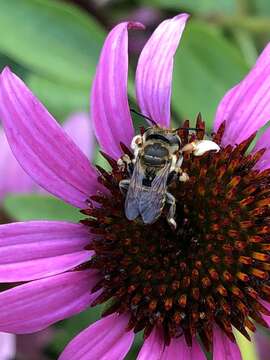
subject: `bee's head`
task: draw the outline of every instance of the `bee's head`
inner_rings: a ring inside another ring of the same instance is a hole
[[[173,131],[169,129],[165,129],[160,127],[152,126],[154,127],[149,127],[145,132],[143,136],[143,141],[145,142],[150,140],[155,141],[163,142],[165,146],[170,148],[170,153],[174,153],[180,150],[181,146],[181,140],[177,133],[178,132]]]

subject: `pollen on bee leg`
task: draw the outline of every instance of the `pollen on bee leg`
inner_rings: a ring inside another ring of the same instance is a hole
[[[194,142],[195,150],[194,148],[193,154],[196,156],[201,156],[205,154],[207,152],[213,150],[219,153],[220,149],[219,145],[214,142],[215,141],[207,140],[200,140]]]
[[[135,135],[137,136],[133,137],[131,144],[131,149],[134,150],[136,149],[136,147],[141,145],[143,141],[142,138],[142,136],[140,135]]]
[[[189,179],[189,177],[187,173],[186,172],[182,172],[180,176],[179,175],[179,180],[182,182],[187,182]]]
[[[124,155],[120,157],[117,161],[117,165],[120,171],[124,171],[126,166],[127,166],[131,163],[131,159],[130,159],[129,155],[125,154]]]

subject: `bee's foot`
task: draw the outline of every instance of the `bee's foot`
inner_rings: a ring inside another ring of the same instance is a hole
[[[172,218],[168,219],[168,222],[172,229],[175,230],[176,230],[177,226],[177,225],[176,221]]]
[[[123,158],[119,158],[117,161],[117,165],[119,170],[122,172],[124,172],[125,168],[125,162],[121,159]]]
[[[179,177],[179,181],[183,182],[187,182],[189,179],[189,177],[187,173],[183,172]]]

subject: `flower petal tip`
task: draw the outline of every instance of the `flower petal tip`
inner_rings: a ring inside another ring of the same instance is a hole
[[[136,29],[140,30],[144,30],[145,29],[145,25],[141,24],[143,23],[131,21],[129,23],[128,21],[127,28],[129,30]]]
[[[5,66],[0,74],[1,77],[5,77],[6,76],[11,75],[13,74],[9,66]]]
[[[188,21],[191,15],[187,13],[182,13],[178,15],[173,18],[173,20],[180,20],[181,18],[181,20],[185,19],[183,20]]]

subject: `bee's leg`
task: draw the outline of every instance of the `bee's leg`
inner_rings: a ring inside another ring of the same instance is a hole
[[[166,203],[170,206],[169,209],[167,216],[167,220],[170,226],[175,230],[177,226],[177,224],[174,218],[176,209],[176,202],[174,197],[171,193],[167,192],[166,193]]]
[[[170,172],[167,179],[167,186],[171,184],[174,180],[177,180],[177,172],[174,170]]]
[[[117,164],[120,171],[124,171],[126,168],[130,176],[132,175],[134,167],[134,165],[130,158],[127,154],[124,154],[123,156],[118,159]]]
[[[130,180],[128,179],[124,179],[126,180],[121,180],[119,183],[119,188],[122,194],[125,195],[128,189],[130,182]]]

